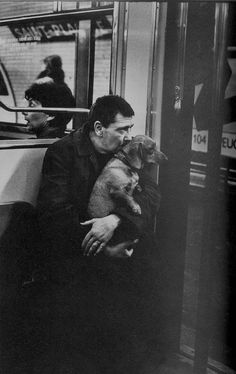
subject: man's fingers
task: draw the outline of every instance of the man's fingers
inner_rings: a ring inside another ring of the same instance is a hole
[[[100,245],[94,254],[94,256],[95,256],[103,250],[105,246],[105,243],[101,243]]]
[[[89,252],[92,246],[96,243],[96,239],[93,237],[91,237],[86,244],[84,249],[84,253],[86,256]]]
[[[82,225],[89,225],[94,223],[95,221],[95,219],[93,219],[83,222],[79,223]]]
[[[84,238],[84,239],[81,246],[82,246],[82,250],[83,249],[87,246],[87,244],[92,237],[92,235],[91,231],[89,231]]]
[[[87,256],[91,255],[93,254],[94,256],[101,251],[105,244],[98,241],[95,241],[90,247],[87,252]]]

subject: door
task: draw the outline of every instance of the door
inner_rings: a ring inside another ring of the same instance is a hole
[[[184,355],[193,359],[195,373],[205,373],[207,366],[228,367],[235,368],[232,337],[229,332],[235,324],[234,292],[235,244],[235,236],[233,226],[235,198],[234,171],[234,133],[232,133],[234,108],[234,41],[230,34],[235,4],[204,2],[174,3],[168,2],[165,43],[161,127],[161,149],[168,157],[168,165],[160,169],[160,183],[162,194],[161,210],[157,223],[157,233],[161,256],[164,283],[163,292],[163,320],[166,349],[172,351],[181,351]]]

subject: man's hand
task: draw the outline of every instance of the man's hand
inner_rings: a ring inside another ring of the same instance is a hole
[[[81,223],[81,225],[92,225],[91,230],[87,234],[84,239],[82,243],[82,248],[84,251],[84,255],[88,256],[92,254],[95,255],[99,253],[105,246],[112,237],[116,228],[117,228],[120,222],[120,218],[114,214],[101,218],[94,218],[88,221]]]

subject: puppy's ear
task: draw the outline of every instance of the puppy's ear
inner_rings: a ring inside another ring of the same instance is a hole
[[[138,153],[141,161],[143,161],[145,156],[144,155],[144,143],[138,143]]]
[[[156,161],[158,164],[164,161],[167,161],[168,159],[166,155],[162,152],[160,151],[156,151],[156,156],[155,154]]]
[[[143,165],[141,155],[142,151],[140,148],[141,144],[137,142],[136,143],[131,141],[130,143],[125,146],[123,150],[126,155],[126,158],[129,164],[133,167],[137,169],[141,169]]]

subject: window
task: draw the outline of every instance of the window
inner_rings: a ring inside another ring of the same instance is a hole
[[[59,55],[62,60],[62,68],[65,74],[65,82],[69,87],[76,99],[76,106],[88,108],[97,97],[109,93],[110,86],[111,51],[113,12],[112,7],[104,9],[99,7],[99,12],[87,14],[83,8],[78,10],[73,9],[69,14],[63,11],[50,14],[52,7],[52,3],[41,2],[37,4],[37,12],[34,3],[25,13],[33,16],[0,21],[0,36],[1,60],[5,67],[12,87],[16,106],[25,108],[24,92],[37,78],[40,72],[45,69],[44,58],[50,55]],[[0,3],[0,12],[5,11],[4,15],[13,17],[19,15],[19,7],[13,8],[7,8],[5,3]],[[26,125],[23,114],[18,113],[16,122],[20,125]],[[1,76],[1,92],[7,92],[7,88],[4,84],[3,78]],[[42,16],[37,14],[48,12]]]

